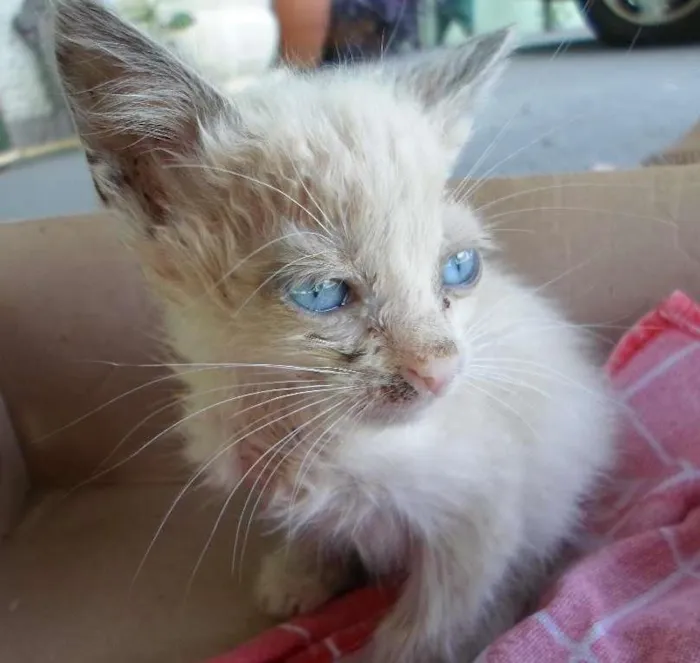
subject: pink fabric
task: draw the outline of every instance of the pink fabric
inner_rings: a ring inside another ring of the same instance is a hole
[[[588,527],[597,544],[571,566],[541,601],[539,610],[498,639],[479,659],[479,663],[681,663],[700,662],[700,356],[700,307],[682,293],[674,293],[657,309],[643,318],[622,340],[608,361],[609,372],[624,406],[621,459],[612,481],[591,513]],[[390,594],[374,589],[364,589],[337,600],[315,615],[306,616],[261,635],[258,639],[210,663],[327,663],[361,647],[391,604]]]
[[[213,659],[208,663],[328,663],[340,659],[342,653],[349,653],[361,647],[369,638],[381,619],[392,604],[393,598],[391,592],[377,588],[364,588],[351,593],[329,604],[317,613],[301,617],[266,632],[229,654]]]

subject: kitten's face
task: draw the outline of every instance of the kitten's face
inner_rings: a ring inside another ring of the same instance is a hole
[[[433,128],[420,113],[403,110],[402,120],[392,120],[389,113],[397,108],[387,103],[387,117],[378,116],[378,109],[325,108],[321,96],[307,111],[320,120],[317,134],[275,131],[277,146],[269,141],[247,162],[225,156],[216,168],[222,188],[233,190],[239,200],[244,199],[254,230],[231,256],[209,269],[211,282],[223,281],[226,295],[219,301],[217,323],[227,330],[220,337],[230,350],[221,349],[218,357],[232,361],[253,361],[331,369],[334,373],[318,374],[327,382],[350,386],[363,403],[364,418],[399,419],[426,405],[447,390],[463,364],[460,334],[471,315],[483,267],[484,238],[475,221],[453,203],[444,183],[450,156]],[[360,125],[364,122],[375,122],[383,131],[366,139]],[[238,264],[250,253],[252,257],[227,275],[219,268]],[[248,178],[241,181],[229,172],[245,172]],[[414,138],[405,139],[409,126]]]
[[[477,223],[452,201],[445,185],[456,152],[468,135],[470,105],[476,89],[488,80],[506,51],[507,34],[489,35],[455,52],[431,54],[378,69],[342,70],[260,84],[232,100],[225,99],[171,57],[100,8],[82,0],[71,0],[59,13],[57,52],[60,68],[88,150],[100,196],[135,222],[134,244],[167,301],[172,335],[191,360],[279,365],[282,378],[311,374],[352,394],[357,417],[395,421],[418,411],[448,390],[464,364],[463,332],[473,314],[482,272],[485,239]]]

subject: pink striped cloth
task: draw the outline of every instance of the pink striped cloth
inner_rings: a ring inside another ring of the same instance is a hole
[[[539,609],[497,640],[479,658],[479,663],[700,663],[700,351],[700,306],[677,291],[627,333],[610,357],[607,367],[624,407],[621,459],[612,481],[590,515],[588,528],[596,544],[567,569],[541,600]],[[337,660],[361,647],[392,603],[388,592],[368,588],[349,594],[313,614],[272,629],[241,648],[209,663],[325,663]]]

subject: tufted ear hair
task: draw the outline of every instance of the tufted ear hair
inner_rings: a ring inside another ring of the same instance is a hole
[[[426,111],[436,114],[444,127],[446,138],[460,148],[471,131],[473,108],[498,78],[510,53],[514,49],[515,33],[511,27],[472,38],[458,48],[442,48],[398,58],[392,62],[386,61],[381,72],[401,90],[416,98]]]
[[[167,224],[170,212],[182,195],[185,176],[176,169],[169,171],[166,167],[169,163],[198,155],[204,126],[232,112],[224,98],[192,70],[144,34],[93,0],[58,0],[55,16],[55,47],[56,63],[78,130],[86,148],[96,186],[103,201],[120,208],[126,208],[148,228]]]

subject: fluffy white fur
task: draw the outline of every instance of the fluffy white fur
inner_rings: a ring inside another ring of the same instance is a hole
[[[370,576],[404,575],[401,597],[363,657],[378,663],[466,661],[517,619],[526,600],[577,526],[581,503],[611,459],[612,417],[602,376],[589,360],[581,336],[537,290],[523,285],[500,265],[485,228],[445,187],[454,157],[469,133],[474,100],[500,67],[509,47],[506,32],[484,36],[455,51],[439,51],[403,60],[304,74],[289,72],[227,99],[151,41],[88,0],[72,0],[59,7],[56,45],[59,66],[103,199],[129,221],[129,238],[163,303],[171,347],[181,360],[180,374],[189,391],[183,402],[187,454],[200,470],[229,492],[244,484],[257,495],[248,502],[287,532],[291,548],[265,561],[258,590],[262,606],[280,616],[314,607],[346,586],[350,558],[358,557]],[[352,284],[352,301],[335,313],[314,316],[295,307],[286,295],[290,283],[339,278]],[[454,291],[440,286],[440,267],[449,256],[467,248],[481,251],[484,273],[472,288]],[[406,366],[434,367],[446,358],[457,368],[446,391],[435,397],[406,378]]]

